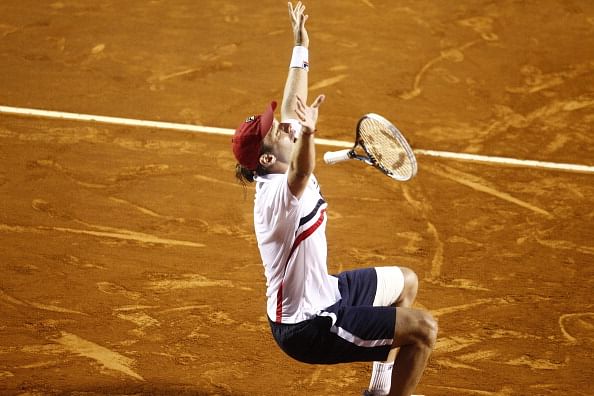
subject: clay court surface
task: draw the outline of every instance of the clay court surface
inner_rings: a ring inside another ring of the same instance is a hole
[[[264,276],[252,228],[252,188],[245,191],[235,182],[228,136],[0,114],[0,393],[6,395],[358,395],[369,383],[370,365],[309,366],[292,361],[279,350],[270,335],[265,315]],[[326,166],[319,160],[316,172],[329,206],[329,268],[331,272],[374,265],[403,265],[414,269],[421,279],[417,305],[433,312],[440,324],[437,346],[416,393],[432,395],[592,395],[594,364],[594,174],[468,162],[419,155],[419,173],[414,180],[401,184],[358,162]],[[358,117],[374,111],[397,123],[416,148],[594,166],[594,3],[590,1],[348,1],[309,1],[311,46],[310,99],[322,92],[328,96],[320,115],[319,137],[351,142]],[[285,1],[61,1],[3,0],[0,4],[0,105],[233,128],[246,116],[262,111],[270,99],[281,100],[292,43]],[[335,147],[318,146],[319,157]]]

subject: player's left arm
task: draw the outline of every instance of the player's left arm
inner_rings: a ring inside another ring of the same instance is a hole
[[[309,45],[309,38],[305,23],[309,17],[305,13],[305,6],[299,0],[294,7],[290,1],[288,5],[289,16],[291,21],[294,39],[294,47],[287,79],[285,84],[283,98],[281,106],[281,122],[291,119],[298,119],[296,112],[297,104],[296,97],[299,96],[306,104],[308,95],[308,75],[309,61],[308,57]]]

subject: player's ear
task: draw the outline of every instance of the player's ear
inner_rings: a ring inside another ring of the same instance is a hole
[[[259,163],[265,168],[267,168],[271,166],[276,162],[276,158],[273,154],[269,153],[263,153],[259,158]]]

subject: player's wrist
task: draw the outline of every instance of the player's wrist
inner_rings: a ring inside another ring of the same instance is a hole
[[[302,127],[302,135],[309,136],[314,135],[317,131],[317,129],[314,125],[313,130],[311,127],[304,125]]]
[[[307,47],[302,45],[295,45],[293,48],[292,55],[290,63],[290,68],[300,68],[306,71],[309,71],[309,52]]]

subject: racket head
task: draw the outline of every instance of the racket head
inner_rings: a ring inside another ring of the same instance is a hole
[[[380,115],[373,113],[369,113],[362,116],[357,125],[356,132],[357,139],[356,144],[360,146],[365,152],[374,166],[388,176],[399,181],[405,181],[409,180],[415,176],[417,172],[417,163],[416,158],[412,149],[402,133],[389,121]]]

